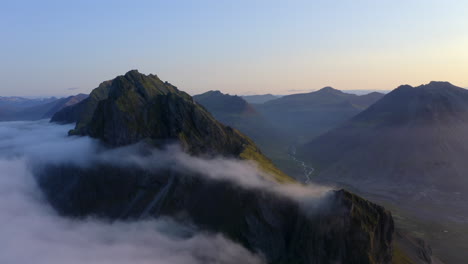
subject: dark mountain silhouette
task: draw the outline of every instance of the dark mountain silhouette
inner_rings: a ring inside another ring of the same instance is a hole
[[[137,219],[143,217],[171,216],[180,221],[189,221],[206,230],[222,233],[252,251],[262,253],[269,263],[391,263],[395,253],[393,245],[393,221],[390,213],[384,209],[344,190],[331,192],[326,202],[321,205],[317,214],[303,210],[298,202],[267,190],[242,188],[225,181],[211,180],[186,172],[169,168],[149,171],[136,167],[124,168],[101,164],[89,168],[81,168],[69,165],[53,165],[42,171],[39,182],[49,201],[61,214],[78,217],[92,215],[113,219]],[[103,83],[91,93],[90,97],[73,108],[78,109],[76,129],[70,131],[70,135],[87,135],[99,139],[110,147],[123,146],[141,141],[144,148],[159,148],[168,143],[178,142],[189,154],[198,156],[215,155],[257,161],[263,170],[272,174],[273,184],[297,184],[273,166],[261,153],[250,139],[234,129],[222,125],[188,95],[167,82],[163,82],[154,75],[144,75],[133,70],[124,75]],[[398,256],[393,263],[403,263]]]

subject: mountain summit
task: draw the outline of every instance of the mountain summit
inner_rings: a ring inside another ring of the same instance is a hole
[[[273,175],[280,181],[292,181],[289,177],[274,167],[272,163],[263,155],[252,141],[238,131],[219,122],[204,108],[194,101],[191,96],[167,82],[163,82],[155,75],[145,75],[133,70],[112,80],[101,83],[98,88],[94,89],[88,99],[70,108],[64,109],[64,113],[57,113],[52,120],[56,122],[76,121],[76,128],[70,131],[70,135],[87,135],[101,140],[111,146],[122,146],[144,141],[154,146],[160,147],[170,143],[179,143],[187,153],[198,155],[217,155],[255,160],[260,166]],[[66,113],[77,114],[70,120],[57,118],[61,116],[67,117]]]

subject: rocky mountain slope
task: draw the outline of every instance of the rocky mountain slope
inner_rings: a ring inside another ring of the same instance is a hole
[[[120,167],[98,162],[90,167],[78,167],[70,165],[52,165],[39,172],[39,183],[52,205],[62,214],[72,216],[96,215],[112,219],[137,219],[149,217],[170,216],[182,222],[190,222],[206,230],[221,233],[252,251],[263,254],[268,263],[391,263],[393,254],[393,221],[390,213],[383,208],[345,191],[330,192],[314,210],[304,210],[302,203],[268,189],[243,187],[224,180],[210,180],[196,173],[168,168],[149,170],[139,167]],[[260,153],[251,140],[237,131],[218,122],[189,96],[168,83],[160,81],[155,75],[145,76],[133,70],[124,75],[103,83],[93,91],[89,98],[76,106],[74,111],[79,112],[76,128],[69,133],[75,135],[87,135],[99,139],[111,147],[123,146],[143,140],[145,147],[158,148],[168,143],[179,142],[190,155],[206,157],[215,155],[257,161],[263,170],[269,172],[276,181],[272,181],[273,186],[294,182],[278,170]]]

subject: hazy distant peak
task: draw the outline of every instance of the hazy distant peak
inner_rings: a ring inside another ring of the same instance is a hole
[[[217,90],[211,90],[207,92],[204,94],[209,95],[226,95],[221,92],[222,91]]]
[[[407,85],[401,85],[393,91],[392,90],[391,94],[398,94],[407,93],[415,95],[417,92],[417,94],[424,93],[429,91],[432,93],[443,93],[451,91],[456,91],[461,89],[465,90],[463,88],[455,86],[449,82],[445,81],[431,81],[430,83],[421,85],[416,87],[411,86],[406,84]]]
[[[427,84],[416,87],[417,88],[441,89],[446,88],[451,88],[458,87],[446,81],[432,81],[428,84]]]
[[[453,86],[450,82],[446,81],[432,81],[427,85],[449,85]]]
[[[317,91],[332,92],[341,92],[339,93],[343,92],[330,86],[325,86],[327,87],[324,87]]]
[[[406,84],[402,85],[401,85],[396,88],[397,89],[410,89],[415,88],[413,86]]]
[[[198,95],[193,96],[194,100],[205,107],[211,112],[218,113],[228,113],[232,114],[255,113],[255,111],[251,105],[245,100],[241,96],[225,94],[217,90],[215,91],[212,90]]]

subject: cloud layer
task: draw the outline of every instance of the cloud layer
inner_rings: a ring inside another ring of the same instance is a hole
[[[169,167],[202,175],[214,180],[227,180],[244,188],[261,188],[295,199],[303,205],[306,211],[312,210],[323,201],[329,189],[324,187],[291,185],[284,186],[275,184],[265,179],[265,174],[258,170],[254,163],[220,158],[208,159],[197,158],[187,155],[176,146],[171,146],[164,150],[155,150],[142,155],[141,146],[137,145],[110,150],[105,149],[95,140],[85,137],[67,137],[67,131],[72,127],[51,124],[44,120],[35,122],[0,122],[0,225],[3,230],[0,239],[0,263],[64,263],[179,263],[263,263],[262,257],[253,254],[239,245],[218,234],[202,232],[193,227],[182,226],[168,219],[132,222],[104,222],[98,219],[74,220],[58,216],[46,202],[37,186],[31,171],[47,163],[72,163],[77,166],[93,166],[96,162],[109,163],[115,166],[137,166],[149,170]]]
[[[100,147],[90,138],[72,138],[66,137],[67,126],[52,125],[42,121],[40,122],[5,122],[0,124],[0,224],[2,232],[0,239],[0,263],[11,264],[33,263],[37,264],[80,263],[115,263],[119,264],[136,263],[173,263],[177,264],[196,263],[262,263],[262,258],[251,253],[239,245],[218,234],[211,234],[199,231],[193,227],[180,226],[169,219],[133,222],[104,222],[96,219],[74,220],[58,216],[43,198],[31,173],[30,166],[39,162],[61,162],[74,159],[82,165],[89,164],[91,156],[88,156]]]

